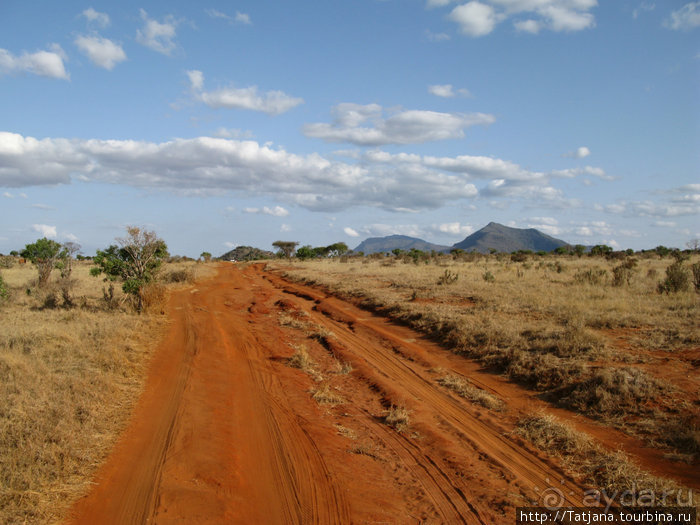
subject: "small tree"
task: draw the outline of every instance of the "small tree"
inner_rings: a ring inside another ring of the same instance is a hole
[[[341,256],[348,252],[349,248],[344,242],[337,242],[327,247],[328,253],[331,257],[336,257]]]
[[[31,244],[27,244],[21,253],[22,257],[26,258],[36,265],[38,271],[39,279],[38,283],[39,287],[45,287],[50,277],[51,272],[65,255],[65,251],[62,250],[62,246],[57,242],[44,237]]]
[[[291,257],[299,243],[290,241],[276,241],[271,244],[278,249],[280,254],[287,258],[291,258]]]
[[[212,255],[210,252],[205,252],[202,252],[200,256],[204,261],[204,262],[208,263],[211,261]]]
[[[143,308],[143,289],[149,283],[155,280],[157,272],[163,261],[169,256],[165,242],[152,231],[130,226],[127,230],[127,236],[116,240],[120,246],[112,245],[104,251],[98,251],[94,259],[96,267],[91,269],[91,274],[95,276],[105,273],[105,280],[113,281],[120,278],[123,282],[122,288],[125,293],[135,296],[137,312],[141,312]]]
[[[317,257],[317,255],[314,249],[310,245],[306,245],[301,247],[296,250],[296,257],[301,260],[305,260]]]
[[[573,248],[573,250],[574,254],[578,257],[580,257],[584,254],[586,250],[586,246],[580,244],[576,244]]]

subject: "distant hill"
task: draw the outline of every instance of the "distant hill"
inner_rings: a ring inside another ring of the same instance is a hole
[[[275,258],[275,253],[248,246],[239,246],[234,249],[227,252],[219,257],[220,260],[228,261],[232,260],[239,261],[248,261]]]
[[[352,251],[357,252],[362,252],[366,254],[391,252],[393,250],[398,248],[404,251],[409,251],[413,249],[429,252],[433,250],[440,252],[448,252],[450,247],[430,243],[421,239],[411,237],[402,235],[391,235],[386,237],[381,237],[369,238],[365,240]]]
[[[458,248],[467,251],[474,251],[482,253],[488,253],[492,250],[509,253],[521,250],[525,250],[550,252],[561,246],[569,246],[567,242],[547,235],[533,228],[525,229],[512,228],[492,222],[480,230],[470,235],[459,243],[455,244],[452,248]]]

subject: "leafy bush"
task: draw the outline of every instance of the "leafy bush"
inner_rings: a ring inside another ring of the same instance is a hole
[[[451,272],[449,269],[446,269],[443,275],[438,278],[437,285],[448,285],[453,283],[458,280],[459,274]]]
[[[605,279],[607,274],[607,270],[598,268],[592,268],[590,269],[577,271],[573,278],[577,283],[582,284],[598,285],[602,283]]]
[[[613,268],[613,277],[612,286],[618,286],[629,285],[634,272],[634,270],[637,265],[637,260],[631,258],[617,266]]]
[[[9,299],[9,290],[7,286],[7,285],[2,277],[2,275],[0,275],[0,304],[1,304]]]
[[[694,288],[696,292],[700,292],[700,263],[696,263],[691,266],[693,276],[693,280]]]
[[[495,277],[492,273],[492,272],[487,270],[482,276],[483,280],[487,282],[493,282],[495,281]]]
[[[677,260],[667,267],[666,272],[666,278],[658,284],[658,289],[659,293],[675,293],[685,291],[689,288],[690,277],[690,273],[687,268],[684,267],[682,260]]]

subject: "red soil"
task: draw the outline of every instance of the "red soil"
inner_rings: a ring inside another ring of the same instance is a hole
[[[129,427],[98,474],[93,491],[73,506],[69,524],[175,523],[437,523],[512,524],[516,505],[542,504],[551,486],[561,491],[563,505],[580,507],[586,487],[564,473],[556,463],[510,434],[517,416],[550,408],[534,396],[431,343],[418,334],[318,290],[289,282],[256,266],[221,265],[217,277],[171,295],[167,310],[172,323],[151,364],[147,385]],[[450,393],[435,382],[445,373],[459,373],[503,399],[509,408],[503,413],[492,413]],[[318,405],[309,394],[320,385],[309,375],[286,364],[294,345],[305,345],[329,388],[346,400],[340,405]],[[386,424],[384,417],[390,405],[404,405],[410,412],[410,426],[401,433]],[[637,446],[643,466],[668,474],[675,471],[654,452]],[[305,331],[279,325],[278,318],[283,311],[312,327]],[[675,469],[676,479],[699,486],[697,473]],[[337,361],[352,363],[353,372],[340,373]],[[587,428],[595,425],[565,413],[566,417]]]

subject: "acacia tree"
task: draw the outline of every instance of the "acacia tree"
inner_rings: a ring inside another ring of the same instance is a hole
[[[204,262],[209,263],[211,260],[212,256],[213,255],[209,252],[203,251],[200,256],[204,261]]]
[[[271,245],[279,249],[280,253],[282,254],[287,258],[291,258],[292,254],[293,254],[296,247],[299,243],[290,241],[275,241]]]
[[[91,269],[91,274],[95,276],[105,273],[105,280],[113,281],[119,279],[123,281],[122,289],[126,293],[135,297],[139,314],[143,307],[142,291],[145,286],[156,278],[157,271],[168,254],[166,243],[155,234],[155,232],[137,227],[129,226],[125,237],[116,239],[119,245],[112,245],[102,252],[98,250],[93,262],[98,266]]]
[[[65,250],[62,250],[62,246],[57,242],[44,237],[31,244],[27,244],[21,254],[22,257],[29,260],[36,265],[38,271],[39,279],[38,283],[39,287],[45,287],[48,282],[51,272],[66,254]]]

